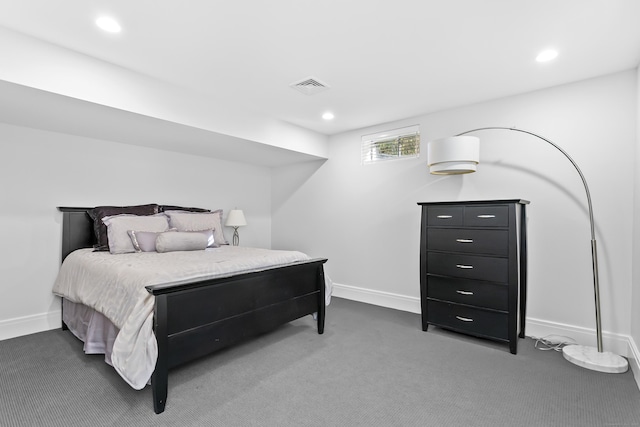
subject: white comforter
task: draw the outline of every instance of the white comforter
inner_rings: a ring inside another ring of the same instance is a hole
[[[148,382],[155,367],[157,356],[157,346],[152,326],[154,303],[154,298],[144,287],[149,285],[174,284],[244,272],[258,271],[266,267],[283,265],[310,258],[303,253],[295,251],[282,251],[230,246],[200,251],[159,253],[149,252],[113,255],[107,252],[95,252],[91,249],[83,249],[72,252],[64,261],[54,285],[53,292],[74,302],[86,305],[102,313],[120,329],[113,346],[111,361],[117,372],[135,389],[142,389]],[[327,304],[331,295],[330,284],[328,280]]]

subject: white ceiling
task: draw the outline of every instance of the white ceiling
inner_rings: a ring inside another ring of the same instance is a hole
[[[14,30],[211,97],[212,102],[241,107],[327,135],[455,107],[634,68],[640,63],[640,0],[279,0],[227,1],[209,0],[112,0],[108,1],[70,0],[0,0],[0,25]],[[331,89],[309,97],[288,87],[291,83],[312,76],[328,84]],[[124,30],[116,36],[101,32],[93,23],[99,14],[108,14],[119,20]],[[537,53],[548,46],[558,49],[559,57],[551,63],[535,63]],[[337,117],[328,123],[321,118],[323,112],[330,110]]]

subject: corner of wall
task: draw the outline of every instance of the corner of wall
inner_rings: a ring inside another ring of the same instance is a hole
[[[633,337],[629,337],[629,354],[628,358],[629,364],[634,376],[634,378],[639,389],[640,389],[640,351],[637,346]]]
[[[640,352],[636,344],[636,338],[640,339],[640,328],[639,324],[640,320],[640,269],[632,267],[631,309],[632,316],[631,321],[629,345],[630,349],[629,356],[629,362],[639,389],[640,387]],[[640,163],[640,63],[636,69],[636,154],[635,159],[636,166]],[[640,226],[637,213],[640,209],[640,173],[636,167],[636,172],[634,186],[634,209],[635,215],[633,215],[634,220],[633,227],[634,242],[636,242],[638,234],[640,234]],[[632,260],[634,261],[640,258],[640,248],[634,245],[632,248]],[[639,263],[633,262],[634,267]]]

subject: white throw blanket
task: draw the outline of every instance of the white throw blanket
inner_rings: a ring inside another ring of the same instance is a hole
[[[53,292],[71,301],[84,304],[102,313],[120,329],[113,346],[111,361],[117,372],[135,389],[142,389],[148,382],[154,370],[157,357],[157,345],[152,326],[153,318],[154,298],[144,286],[163,284],[176,284],[240,273],[259,271],[267,267],[280,266],[310,258],[303,253],[295,251],[282,251],[230,246],[200,251],[159,253],[148,252],[113,255],[107,252],[94,252],[90,249],[83,249],[72,252],[64,261],[54,285]],[[327,280],[327,305],[331,294],[330,280]]]

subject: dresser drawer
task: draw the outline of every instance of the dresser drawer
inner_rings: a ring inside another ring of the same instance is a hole
[[[427,272],[434,274],[439,275],[504,283],[508,281],[508,259],[504,258],[470,255],[429,252],[427,256]]]
[[[459,229],[428,228],[427,233],[427,250],[435,250],[503,256],[508,256],[508,230],[491,230]]]
[[[509,222],[508,220],[509,210],[508,206],[466,206],[464,212],[464,225],[467,226],[490,227],[508,227]]]
[[[506,311],[508,310],[508,289],[507,285],[481,282],[469,280],[428,275],[427,280],[428,297],[449,302],[471,305],[480,307]]]
[[[467,333],[503,340],[508,340],[508,318],[506,313],[497,312],[469,307],[455,304],[429,300],[427,303],[427,319],[429,323]]]
[[[427,212],[427,224],[430,226],[462,226],[464,218],[464,207],[460,206],[435,206],[433,207],[428,207]]]

